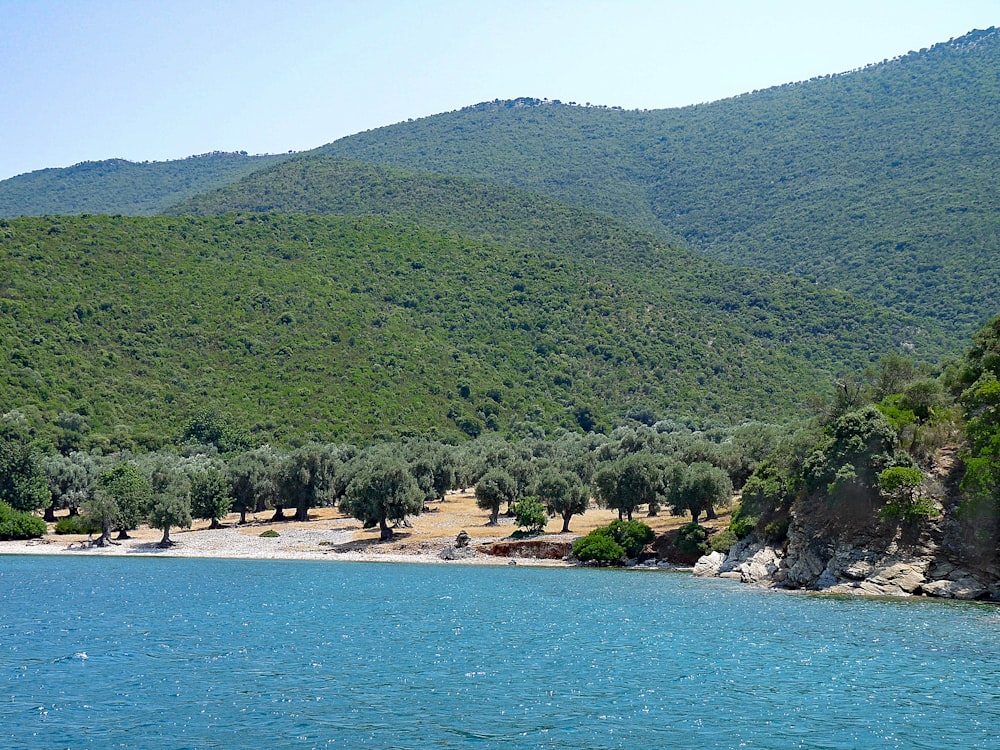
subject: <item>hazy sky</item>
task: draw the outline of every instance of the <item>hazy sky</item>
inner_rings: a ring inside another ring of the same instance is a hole
[[[852,69],[1000,23],[1000,0],[839,0],[835,2],[740,0],[684,2],[467,0],[282,2],[189,0],[151,1],[0,0],[0,179],[36,169],[115,157],[137,160],[173,159],[215,150],[269,153],[308,149],[363,130],[494,99],[524,96],[652,109],[709,101],[769,86]]]

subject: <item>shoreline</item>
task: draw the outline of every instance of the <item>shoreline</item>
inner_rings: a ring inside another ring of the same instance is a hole
[[[501,516],[499,525],[489,526],[486,512],[477,507],[474,494],[468,490],[449,493],[445,501],[432,503],[420,514],[409,519],[409,524],[396,529],[393,540],[379,541],[377,529],[364,529],[360,522],[332,507],[312,508],[307,521],[273,521],[272,510],[248,515],[246,524],[239,524],[239,514],[231,514],[221,520],[223,528],[211,529],[208,521],[196,520],[190,529],[171,528],[172,547],[157,547],[163,532],[144,525],[129,533],[129,537],[102,548],[88,546],[87,535],[56,535],[52,523],[46,536],[33,540],[0,541],[0,555],[125,556],[282,560],[325,560],[329,561],[491,565],[527,565],[537,567],[579,567],[580,563],[558,558],[492,555],[482,549],[497,543],[510,542],[516,527],[512,518]],[[591,506],[586,513],[572,518],[573,532],[561,533],[562,519],[552,519],[542,536],[532,538],[563,546],[616,518],[615,512]],[[658,534],[680,526],[683,519],[663,516],[646,519]],[[469,538],[468,548],[455,551],[456,536],[463,531]],[[278,537],[261,537],[260,533],[274,530]],[[452,560],[441,557],[447,549]]]

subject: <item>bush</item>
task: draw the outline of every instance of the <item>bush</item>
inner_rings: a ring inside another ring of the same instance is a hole
[[[577,540],[573,546],[573,554],[582,561],[593,561],[603,563],[614,563],[625,559],[625,550],[611,538],[607,536],[592,532]]]
[[[775,521],[766,525],[764,529],[764,534],[765,540],[769,543],[779,543],[786,540],[789,524],[789,519],[785,519]]]
[[[707,529],[696,523],[692,522],[683,526],[678,529],[675,545],[683,554],[706,554],[709,550]]]
[[[280,535],[277,531],[273,529],[269,529],[259,534],[259,536],[265,538],[276,538],[280,536]]]
[[[99,521],[86,516],[77,515],[62,518],[57,522],[54,530],[56,534],[91,534],[101,532],[101,525]]]
[[[732,534],[736,540],[740,540],[750,535],[756,528],[760,519],[749,514],[746,510],[745,506],[742,505],[733,512],[727,532]]]
[[[731,547],[740,540],[731,527],[730,527],[712,537],[709,550],[727,553]]]
[[[655,533],[648,525],[637,521],[616,521],[607,526],[596,529],[574,543],[573,552],[579,559],[606,562],[615,562],[627,558],[636,558],[644,547],[655,539]]]
[[[547,523],[548,517],[544,507],[536,497],[529,496],[515,503],[512,508],[517,526],[535,532],[541,531]]]
[[[0,540],[18,540],[42,537],[47,532],[47,526],[43,520],[31,514],[13,510],[9,504],[0,501]]]

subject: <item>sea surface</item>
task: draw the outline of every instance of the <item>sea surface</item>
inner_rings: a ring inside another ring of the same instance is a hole
[[[286,561],[0,556],[0,748],[501,748],[1000,748],[1000,611],[993,606],[920,600],[880,601],[765,592],[723,580],[656,571]]]

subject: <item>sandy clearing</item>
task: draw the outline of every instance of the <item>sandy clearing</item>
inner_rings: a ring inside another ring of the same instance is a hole
[[[162,532],[144,526],[129,534],[132,538],[104,548],[89,547],[86,536],[50,534],[38,540],[0,542],[0,554],[51,554],[88,556],[129,555],[250,559],[298,559],[319,560],[445,563],[439,556],[444,549],[453,545],[456,535],[463,530],[470,536],[473,549],[509,537],[515,530],[512,519],[502,517],[499,526],[487,526],[488,512],[478,509],[471,491],[449,493],[445,501],[431,504],[427,512],[411,519],[411,528],[397,528],[395,538],[388,542],[379,542],[377,529],[363,529],[360,522],[331,508],[312,509],[308,522],[270,522],[271,511],[249,516],[247,525],[239,526],[237,513],[224,519],[224,529],[210,530],[206,521],[196,521],[191,529],[173,529],[170,536],[176,545],[166,550],[158,547]],[[573,516],[570,535],[560,535],[561,519],[552,519],[546,529],[548,540],[572,540],[617,518],[614,512],[593,507],[581,516]],[[662,515],[654,518],[640,517],[659,534],[683,524],[687,519]],[[474,557],[456,561],[451,564],[510,564],[510,560],[477,551]],[[567,565],[562,561],[531,561],[520,559],[518,564]],[[259,534],[272,528],[280,535],[276,538],[262,538]]]

